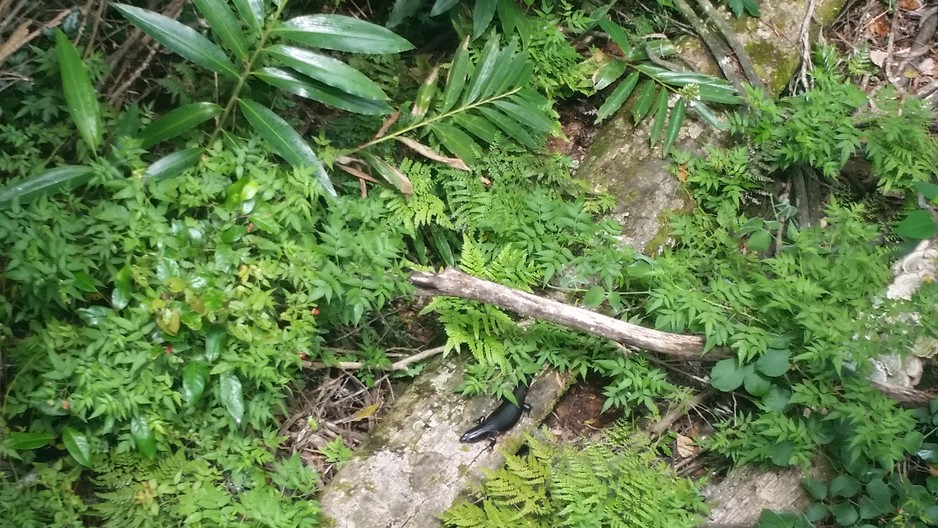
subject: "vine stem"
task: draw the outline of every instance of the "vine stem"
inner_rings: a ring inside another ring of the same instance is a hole
[[[223,109],[215,127],[206,145],[211,145],[224,128],[224,124],[227,120],[239,98],[240,93],[252,71],[254,65],[261,53],[269,37],[273,30],[273,24],[265,24],[252,54],[239,77],[228,101]],[[279,20],[280,16],[285,8],[288,2],[285,0],[279,3],[279,5],[273,16],[267,20]]]

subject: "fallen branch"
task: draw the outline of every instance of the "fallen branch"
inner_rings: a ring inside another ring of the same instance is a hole
[[[584,309],[521,291],[471,276],[453,268],[447,268],[439,273],[413,272],[409,281],[427,294],[456,297],[473,300],[493,305],[521,315],[555,323],[565,327],[608,338],[619,343],[646,350],[683,358],[700,360],[703,356],[704,340],[701,336],[676,334],[645,328]],[[934,397],[931,393],[914,389],[906,389],[875,383],[871,383],[877,390],[907,405],[919,406],[928,404]],[[715,360],[732,357],[731,352],[724,348],[715,348],[706,353],[706,359]]]

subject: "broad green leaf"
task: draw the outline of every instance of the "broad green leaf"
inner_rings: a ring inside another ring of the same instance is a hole
[[[583,304],[589,307],[595,307],[600,305],[606,298],[606,291],[600,285],[593,285],[583,297]]]
[[[239,72],[236,66],[220,48],[195,30],[173,19],[157,13],[129,5],[116,3],[114,7],[126,18],[144,32],[174,52],[200,66],[214,72],[234,78],[238,77]]]
[[[806,490],[811,497],[816,500],[821,501],[827,498],[827,485],[822,481],[809,477],[804,477],[801,482],[802,487]]]
[[[404,20],[415,14],[425,1],[426,0],[396,0],[388,19],[387,27],[392,28],[396,27]]]
[[[529,59],[528,51],[524,51],[515,55],[512,60],[508,73],[501,85],[500,91],[507,91],[526,84],[533,74],[533,64]],[[533,89],[528,91],[536,93]]]
[[[698,96],[703,101],[734,105],[742,104],[744,101],[735,91],[735,89],[731,90],[704,85],[699,85],[698,90]]]
[[[457,50],[447,76],[446,83],[442,97],[443,103],[440,109],[440,113],[445,113],[451,109],[460,97],[465,86],[466,77],[470,65],[468,47],[469,39],[467,36]]]
[[[244,413],[244,405],[242,389],[242,385],[239,379],[235,374],[229,372],[221,374],[219,381],[220,398],[229,414],[237,424],[240,424]]]
[[[913,185],[919,193],[921,193],[924,198],[929,201],[934,201],[938,196],[938,185],[930,183],[922,182],[914,182]]]
[[[791,461],[791,457],[794,451],[794,446],[793,442],[786,440],[773,445],[768,448],[767,454],[770,460],[776,465],[782,467],[790,465]]]
[[[415,100],[411,109],[411,115],[414,122],[418,122],[424,118],[429,110],[430,106],[436,95],[437,85],[437,81],[439,73],[439,67],[435,67],[427,77],[418,90]]]
[[[413,186],[409,179],[398,168],[393,166],[383,159],[368,152],[362,152],[362,156],[371,168],[379,174],[399,191],[408,196],[413,194]]]
[[[834,504],[829,507],[831,513],[839,525],[843,526],[850,526],[857,522],[859,516],[855,507],[849,503],[841,503],[837,504]]]
[[[459,0],[436,0],[430,11],[430,16],[433,17],[437,16],[447,11],[457,4]]]
[[[487,83],[491,81],[492,76],[499,53],[499,37],[497,33],[490,37],[482,51],[480,57],[470,78],[463,104],[467,105],[476,101],[480,96]]]
[[[491,97],[511,90],[516,71],[512,69],[518,67],[513,60],[518,56],[517,50],[518,44],[517,39],[513,38],[508,45],[503,48],[497,55],[490,79],[483,88],[480,99],[487,99]]]
[[[686,101],[682,96],[676,102],[671,114],[665,137],[663,148],[663,156],[667,154],[677,138],[685,117],[686,107]]]
[[[0,189],[0,210],[8,208],[15,201],[22,205],[41,195],[51,195],[63,191],[67,191],[87,182],[93,174],[93,168],[86,166],[66,165],[47,170],[39,174],[32,176]]]
[[[823,503],[814,503],[805,510],[804,515],[805,519],[810,522],[816,522],[822,520],[830,513],[827,505]]]
[[[623,75],[627,67],[626,61],[617,60],[613,60],[600,67],[592,76],[593,87],[596,91],[600,91],[606,88]]]
[[[626,32],[622,27],[608,19],[603,19],[598,22],[603,31],[607,33],[614,43],[619,46],[625,56],[628,56],[631,46]]]
[[[218,104],[207,102],[201,102],[185,105],[174,110],[155,120],[139,134],[142,148],[147,149],[161,142],[178,136],[194,128],[198,125],[220,114],[222,109]]]
[[[387,96],[380,87],[359,71],[334,58],[302,48],[283,45],[275,45],[264,50],[267,54],[274,57],[286,65],[311,78],[350,94],[367,99],[386,100]]]
[[[745,370],[739,366],[736,359],[725,359],[716,363],[711,371],[711,385],[718,390],[725,392],[730,392],[735,390],[742,385],[745,377]]]
[[[130,426],[131,435],[138,450],[142,454],[148,459],[153,460],[156,454],[156,446],[154,433],[150,428],[146,418],[141,416],[136,416],[131,419]]]
[[[754,370],[751,370],[746,373],[744,377],[744,389],[750,394],[756,397],[761,397],[767,394],[772,387],[772,383],[764,376]]]
[[[537,132],[542,133],[550,132],[554,127],[552,122],[545,115],[538,111],[521,105],[509,100],[501,99],[494,101],[493,105],[500,109],[507,115]],[[521,101],[516,99],[515,101]]]
[[[773,385],[770,389],[768,393],[763,396],[762,403],[768,411],[783,412],[787,406],[791,397],[791,392],[786,388]]]
[[[530,135],[518,122],[495,109],[487,106],[482,106],[475,109],[509,136],[530,149],[539,149],[542,143]]]
[[[772,239],[770,233],[764,229],[759,229],[753,232],[749,238],[747,246],[750,250],[758,252],[767,250],[771,244]]]
[[[491,144],[499,138],[505,135],[489,121],[481,117],[468,113],[458,113],[453,116],[453,122],[461,128],[487,144]]]
[[[507,35],[512,33],[516,28],[520,28],[526,21],[525,15],[516,3],[511,1],[499,0],[496,6],[496,11],[500,20],[503,32]],[[525,41],[525,48],[529,44],[530,37],[524,30],[519,31]]]
[[[866,486],[866,491],[873,502],[881,508],[887,508],[890,506],[892,498],[892,490],[886,483],[879,479],[869,482]]]
[[[227,0],[193,0],[193,3],[221,42],[241,61],[246,61],[249,57],[249,45],[246,37],[241,28],[238,20],[228,4]]]
[[[896,227],[895,232],[901,237],[920,240],[928,239],[936,236],[936,231],[938,231],[938,227],[935,220],[930,213],[922,209],[918,209],[908,214]],[[2,203],[2,198],[0,198],[0,203]]]
[[[89,274],[83,271],[76,271],[73,273],[74,279],[74,284],[79,290],[91,293],[97,292],[94,280]]]
[[[6,446],[14,450],[31,450],[40,448],[45,446],[55,439],[56,435],[50,432],[13,432],[8,434]]]
[[[655,100],[655,96],[657,84],[654,81],[648,80],[643,82],[641,87],[639,88],[633,105],[631,111],[634,123],[639,123],[647,114]],[[666,91],[665,87],[660,90]]]
[[[183,391],[183,399],[187,406],[191,408],[199,401],[203,394],[208,380],[209,373],[207,364],[201,361],[190,361],[183,370],[183,381],[182,385]]]
[[[498,0],[475,0],[473,12],[472,34],[473,38],[478,38],[489,26],[494,16]]]
[[[100,113],[100,106],[96,97],[97,93],[94,86],[91,82],[89,72],[78,51],[71,42],[60,30],[56,30],[56,51],[60,69],[64,96],[67,104],[68,111],[82,138],[93,151],[97,151],[102,142],[103,131]]]
[[[114,287],[112,291],[111,300],[112,305],[115,310],[120,310],[126,307],[129,303],[131,299],[131,290],[132,286],[131,273],[131,269],[128,265],[124,265],[115,275],[114,280]]]
[[[212,363],[216,361],[226,349],[227,336],[227,332],[225,328],[220,326],[211,326],[206,329],[204,333],[206,342],[204,358],[207,362]]]
[[[282,118],[263,105],[247,99],[243,99],[238,101],[242,112],[255,131],[270,144],[275,151],[295,167],[307,166],[313,169],[325,193],[332,196],[338,196],[320,161],[305,140]]]
[[[478,157],[482,150],[469,135],[453,126],[442,122],[436,122],[429,126],[445,148],[458,157],[470,167],[478,162]]]
[[[860,488],[860,484],[857,479],[850,475],[839,475],[831,481],[829,490],[831,497],[837,497],[850,498],[857,494]]]
[[[265,14],[264,9],[265,0],[234,0],[233,2],[241,19],[245,21],[254,34],[259,34],[264,25]]]
[[[790,361],[791,351],[788,349],[770,349],[766,350],[765,354],[755,363],[756,370],[769,377],[776,377],[784,375],[790,369]]]
[[[667,104],[668,98],[668,90],[660,90],[658,96],[656,103],[655,117],[650,132],[650,145],[654,146],[657,142],[660,136],[669,113]]]
[[[91,467],[91,447],[86,435],[79,432],[71,427],[66,427],[62,433],[62,440],[67,450],[76,462],[85,467]]]
[[[280,24],[275,30],[276,34],[289,40],[315,47],[347,52],[373,54],[384,54],[397,53],[413,49],[413,45],[405,39],[385,28],[371,23],[347,16],[330,14],[319,14],[296,17]]]
[[[257,71],[252,72],[252,75],[273,86],[302,97],[319,101],[339,109],[367,115],[380,115],[392,113],[393,109],[386,102],[358,97],[315,80],[287,70],[267,67]]]
[[[605,100],[597,112],[596,124],[600,123],[617,111],[628,98],[634,89],[638,81],[640,76],[639,72],[633,72],[621,82]]]
[[[146,180],[156,182],[175,177],[180,175],[190,168],[194,167],[201,157],[203,149],[195,147],[171,153],[152,163],[144,172],[144,176]]]

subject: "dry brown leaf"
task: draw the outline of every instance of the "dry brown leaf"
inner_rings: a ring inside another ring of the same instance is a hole
[[[914,11],[920,9],[922,6],[922,2],[919,0],[899,0],[898,5],[901,9],[908,11]]]
[[[470,169],[461,159],[448,157],[440,155],[428,146],[411,139],[403,137],[398,137],[396,139],[418,153],[428,158],[445,164],[450,167],[458,170],[469,171]]]
[[[366,173],[358,169],[348,165],[337,164],[336,166],[342,170],[362,180],[368,181],[372,183],[378,183],[378,181]]]
[[[679,434],[678,433],[676,441],[676,451],[678,459],[684,459],[694,457],[698,454],[700,449],[690,437]]]
[[[884,37],[888,35],[890,31],[890,22],[886,16],[885,12],[874,19],[868,26],[871,33],[876,36],[880,37]]]

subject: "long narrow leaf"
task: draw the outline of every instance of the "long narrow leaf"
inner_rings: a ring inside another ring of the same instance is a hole
[[[406,19],[415,14],[423,4],[425,0],[396,0],[388,19],[387,26],[389,28],[393,28],[397,26]]]
[[[190,148],[174,152],[167,155],[152,163],[144,172],[144,176],[147,181],[155,182],[176,177],[180,175],[190,168],[194,167],[201,157],[202,153],[202,148]]]
[[[537,149],[541,146],[540,142],[529,134],[518,122],[502,113],[490,107],[483,106],[476,109],[486,118],[509,136],[530,149]]]
[[[597,117],[595,123],[598,124],[617,111],[628,98],[634,89],[639,79],[639,72],[633,72],[620,83],[606,99],[597,112]]]
[[[703,101],[735,105],[742,104],[744,101],[737,93],[735,89],[729,90],[707,85],[699,85],[698,90],[698,95]]]
[[[275,31],[281,37],[314,47],[358,53],[381,54],[399,53],[414,48],[411,43],[386,28],[354,18],[341,15],[320,14],[296,17],[281,24]]]
[[[499,0],[496,6],[496,11],[498,15],[504,34],[509,35],[517,28],[521,26],[525,21],[524,14],[515,2],[511,0]],[[530,37],[525,31],[519,31],[522,37],[525,49],[528,46]]]
[[[471,77],[463,103],[467,105],[476,101],[480,96],[486,84],[490,81],[499,53],[499,37],[497,33],[488,40],[488,41],[481,54],[481,56]]]
[[[725,120],[721,120],[705,103],[697,99],[692,99],[690,102],[690,106],[697,112],[700,117],[704,119],[708,124],[717,129],[724,130],[729,127],[729,123]]]
[[[327,195],[336,196],[337,194],[321,163],[305,140],[282,118],[269,109],[254,101],[243,99],[238,101],[242,113],[257,133],[268,142],[275,151],[295,167],[307,166],[312,168]]]
[[[633,122],[637,124],[646,116],[652,105],[655,99],[655,92],[657,85],[653,80],[645,80],[638,92],[631,111],[633,118]],[[660,89],[665,90],[665,88]]]
[[[506,76],[499,91],[516,88],[514,87],[525,85],[533,73],[533,65],[529,58],[529,53],[525,51],[515,55],[509,68],[509,72]]]
[[[622,27],[608,19],[604,19],[599,21],[600,26],[609,36],[613,41],[622,51],[625,56],[628,56],[631,49],[631,45],[626,32]]]
[[[498,0],[476,0],[474,5],[473,14],[473,27],[472,32],[473,38],[478,38],[489,26],[494,16]]]
[[[56,30],[56,49],[60,67],[64,94],[69,112],[82,138],[91,149],[96,151],[101,144],[103,135],[99,103],[96,97],[97,93],[90,79],[89,73],[76,48],[60,30]]]
[[[436,66],[427,77],[418,90],[415,100],[412,106],[411,112],[412,120],[415,122],[422,120],[428,112],[431,103],[436,95],[437,87],[437,81],[439,73],[439,66]]]
[[[514,63],[513,59],[516,55],[518,43],[516,39],[512,39],[510,43],[499,52],[492,71],[491,78],[483,88],[480,95],[480,99],[488,98],[495,94],[499,94],[507,90],[508,84],[511,78],[511,69]]]
[[[444,113],[450,110],[455,104],[461,95],[464,87],[469,66],[469,55],[468,48],[469,38],[466,37],[456,52],[448,73],[442,98],[443,103],[439,113]]]
[[[72,189],[87,182],[93,174],[93,169],[88,166],[78,166],[66,165],[47,170],[41,173],[0,189],[0,209],[6,209],[15,201],[21,204],[25,204],[41,195],[50,195],[55,193]]]
[[[254,34],[259,34],[264,25],[265,14],[264,11],[264,0],[233,0],[236,8],[242,20],[245,20],[248,26]]]
[[[597,91],[602,90],[609,86],[623,75],[626,69],[626,62],[619,60],[612,60],[601,67],[592,75],[593,88]]]
[[[537,132],[546,134],[554,128],[553,123],[543,114],[533,109],[505,100],[497,100],[493,104],[503,112],[517,121]]]
[[[481,117],[468,113],[460,113],[453,116],[453,122],[466,131],[487,144],[491,144],[505,135],[489,121]]]
[[[671,117],[668,126],[663,147],[663,154],[666,156],[670,149],[673,145],[677,137],[684,120],[686,109],[686,102],[684,98],[680,98],[676,103],[671,113]]]
[[[469,135],[455,127],[441,122],[436,122],[429,127],[445,148],[458,157],[468,165],[471,166],[478,162],[478,157],[482,150]]]
[[[436,0],[434,4],[431,9],[430,16],[432,17],[437,16],[447,11],[457,4],[459,0]]]
[[[387,96],[376,83],[360,72],[337,59],[302,48],[283,45],[276,45],[265,49],[266,53],[303,74],[347,93],[367,99],[382,100],[388,100]]]
[[[383,159],[367,152],[363,152],[362,157],[371,168],[403,194],[409,196],[413,194],[413,187],[411,182],[401,170],[393,166]]]
[[[659,91],[658,98],[656,102],[655,118],[650,131],[650,145],[654,147],[660,136],[667,118],[668,112],[668,107],[667,103],[668,99],[668,90],[663,89]]]
[[[393,113],[393,109],[386,102],[362,98],[352,95],[320,82],[291,71],[277,68],[263,68],[251,74],[256,77],[271,85],[302,97],[319,101],[339,109],[367,115],[381,115]]]
[[[153,121],[149,126],[140,133],[141,147],[146,149],[158,143],[178,136],[192,129],[198,125],[220,114],[222,109],[218,104],[207,102],[201,102],[182,106]]]
[[[248,59],[248,45],[247,38],[243,32],[238,21],[226,0],[192,0],[196,7],[203,16],[220,41],[240,60],[244,61]]]
[[[175,20],[155,12],[124,4],[113,4],[122,15],[147,34],[171,50],[198,65],[211,71],[232,77],[238,77],[238,70],[225,53],[217,46],[195,30]]]

